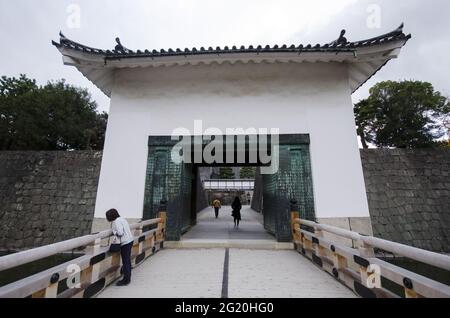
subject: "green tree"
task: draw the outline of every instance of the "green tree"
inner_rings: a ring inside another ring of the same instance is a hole
[[[256,174],[256,168],[254,167],[242,167],[240,171],[240,178],[243,179],[254,179]]]
[[[66,84],[64,80],[49,82],[43,86],[37,86],[35,80],[28,79],[24,74],[17,78],[10,78],[3,76],[0,80],[0,150],[84,150],[89,149],[102,150],[103,146],[108,115],[96,111],[97,105],[91,98],[87,90]]]
[[[377,84],[371,88],[369,97],[355,105],[355,115],[358,134],[361,138],[363,146],[367,148],[369,142],[380,147],[415,148],[433,146],[437,140],[446,134],[445,123],[448,119],[450,114],[450,104],[447,98],[433,88],[431,83],[416,81],[403,81],[399,82],[388,81]]]
[[[231,167],[222,167],[219,169],[220,179],[234,179],[235,177],[235,175]]]

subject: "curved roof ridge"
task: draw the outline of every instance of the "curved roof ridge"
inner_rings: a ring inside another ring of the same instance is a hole
[[[337,62],[347,64],[349,71],[349,78],[350,88],[355,91],[382,68],[389,60],[398,57],[402,48],[412,36],[403,33],[403,22],[397,29],[379,36],[364,40],[351,42],[345,37],[346,31],[342,30],[337,40],[326,44],[289,45],[266,45],[233,46],[184,49],[139,50],[133,51],[123,45],[117,37],[115,48],[106,50],[90,47],[71,40],[61,33],[59,43],[52,41],[63,56],[64,64],[77,67],[80,72],[104,92],[107,96],[111,95],[114,73],[114,69],[156,66],[189,65],[220,63],[269,63]]]
[[[403,29],[404,27],[404,23],[402,23],[399,27],[392,31],[378,36],[363,40],[355,41],[351,42],[353,43],[366,42],[370,42],[383,39],[386,38],[392,37],[399,36],[403,34],[404,35]]]
[[[351,52],[358,48],[393,41],[411,38],[411,35],[404,35],[403,30],[404,25],[403,23],[396,29],[388,33],[379,36],[364,40],[349,42],[344,36],[346,31],[342,30],[339,38],[331,43],[323,44],[315,44],[285,45],[264,46],[260,45],[256,46],[250,45],[248,47],[244,46],[220,47],[206,49],[202,47],[198,49],[195,47],[191,49],[171,49],[151,50],[147,49],[134,51],[124,47],[120,42],[120,38],[116,38],[117,44],[114,49],[108,50],[90,47],[74,41],[68,38],[60,31],[60,42],[51,41],[53,45],[59,48],[62,47],[95,54],[101,54],[113,57],[165,56],[184,55],[218,54],[229,53],[259,53],[270,52],[274,53],[293,52]]]

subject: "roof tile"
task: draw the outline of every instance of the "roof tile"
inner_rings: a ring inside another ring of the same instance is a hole
[[[106,55],[105,58],[142,57],[187,55],[212,54],[246,53],[263,52],[333,52],[350,52],[354,51],[358,48],[387,43],[393,41],[402,40],[411,38],[411,35],[405,35],[403,32],[403,24],[393,31],[383,35],[362,41],[350,42],[344,37],[346,30],[342,30],[338,39],[330,43],[322,45],[320,44],[313,45],[309,44],[305,45],[301,44],[299,46],[291,45],[289,48],[286,44],[281,46],[275,45],[271,48],[269,45],[263,46],[259,45],[255,48],[252,44],[247,48],[244,46],[238,47],[233,45],[231,50],[227,45],[222,50],[218,45],[215,50],[211,46],[206,50],[203,46],[199,50],[196,48],[180,50],[179,48],[175,50],[171,49],[166,50],[162,49],[158,52],[157,50],[138,50],[135,52],[124,47],[121,43],[119,38],[116,39],[117,44],[113,50],[103,50],[89,47],[70,40],[60,32],[60,42],[51,41],[53,45],[59,48],[63,47],[74,50],[91,54]]]

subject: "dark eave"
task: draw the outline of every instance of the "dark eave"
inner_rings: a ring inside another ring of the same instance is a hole
[[[114,50],[106,50],[89,47],[73,41],[67,38],[60,32],[60,42],[51,41],[53,45],[59,48],[63,48],[101,56],[108,60],[127,58],[148,57],[182,56],[203,55],[218,54],[216,55],[243,53],[289,53],[329,53],[354,52],[359,48],[383,44],[400,40],[407,40],[411,38],[411,35],[407,35],[403,33],[403,23],[399,28],[386,34],[370,39],[354,42],[350,42],[344,37],[345,30],[342,31],[340,37],[335,41],[328,44],[304,45],[293,45],[289,46],[285,45],[279,46],[251,46],[247,47],[243,46],[239,47],[234,46],[230,47],[226,46],[224,48],[218,47],[184,49],[152,50],[139,50],[135,51],[125,48],[120,42],[119,38],[116,39],[117,44]]]
[[[348,41],[345,36],[346,31],[342,30],[339,37],[333,42],[326,44],[309,45],[253,46],[204,48],[156,50],[131,50],[122,45],[119,38],[115,39],[117,43],[114,49],[106,50],[90,47],[70,40],[61,33],[59,42],[52,42],[62,54],[64,64],[74,66],[87,78],[107,95],[111,96],[114,80],[115,70],[125,68],[137,68],[182,65],[192,65],[218,63],[229,63],[233,64],[237,62],[248,63],[310,63],[325,62],[347,63],[350,89],[354,92],[383,67],[389,60],[398,57],[402,48],[412,36],[403,33],[403,24],[394,31],[369,39],[353,42]]]

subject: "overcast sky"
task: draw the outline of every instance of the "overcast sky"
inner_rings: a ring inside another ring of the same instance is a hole
[[[114,39],[118,35],[125,46],[131,49],[150,49],[244,45],[328,43],[337,38],[341,29],[346,28],[349,41],[365,39],[391,31],[405,21],[405,32],[412,33],[413,37],[404,49],[399,59],[391,62],[369,82],[353,95],[354,102],[367,96],[369,88],[378,81],[387,80],[415,79],[429,81],[446,96],[450,95],[450,82],[447,77],[450,70],[449,50],[450,0],[311,0],[307,1],[297,0],[147,0],[85,0],[80,1],[52,0],[0,0],[0,75],[15,76],[23,73],[43,84],[52,79],[65,78],[69,83],[88,88],[101,110],[109,110],[109,99],[74,68],[63,65],[60,53],[50,44],[51,40],[58,40],[59,29],[71,39],[93,47],[112,49],[115,45]],[[79,7],[79,25],[77,17]]]

